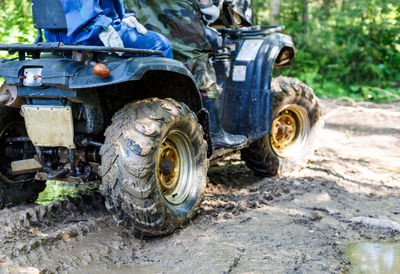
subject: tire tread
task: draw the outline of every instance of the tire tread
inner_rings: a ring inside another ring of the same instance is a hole
[[[156,175],[154,171],[156,163],[155,154],[161,135],[169,124],[180,119],[192,124],[196,123],[196,132],[187,134],[203,134],[202,128],[198,126],[197,119],[187,106],[172,99],[162,99],[152,98],[130,103],[116,113],[109,128],[105,132],[105,144],[101,150],[102,160],[102,171],[105,166],[103,174],[102,194],[107,198],[106,207],[112,213],[119,224],[132,228],[134,234],[141,237],[154,236],[159,236],[171,233],[178,227],[187,223],[194,214],[190,211],[186,218],[179,218],[167,210],[164,199],[158,189]],[[205,156],[206,147],[201,146],[202,152]],[[201,199],[198,199],[195,206],[197,207]]]

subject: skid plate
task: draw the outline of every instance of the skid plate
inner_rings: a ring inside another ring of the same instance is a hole
[[[70,107],[42,106],[24,105],[21,107],[25,120],[25,122],[28,135],[35,146],[46,147],[60,147],[75,148],[74,140],[74,130],[72,112]]]

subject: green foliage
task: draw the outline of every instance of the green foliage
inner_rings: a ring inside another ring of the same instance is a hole
[[[52,202],[57,201],[64,200],[67,196],[72,197],[76,197],[80,194],[86,194],[99,188],[99,183],[91,183],[82,185],[78,185],[70,183],[58,181],[47,181],[45,190],[39,194],[38,198],[35,202],[41,205],[46,205]]]
[[[0,41],[2,43],[16,43],[33,42],[35,35],[35,31],[33,27],[32,15],[31,6],[31,2],[24,0],[0,0],[0,4],[2,8],[0,10],[0,34],[1,32]]]
[[[33,28],[33,24],[31,6],[31,1],[21,0],[0,0],[0,6],[2,7],[0,10],[0,43],[33,43],[35,36],[35,29]],[[0,57],[9,57],[6,52],[0,52]]]
[[[282,1],[280,23],[286,25],[286,32],[293,37],[297,47],[297,55],[292,67],[276,72],[287,75],[297,77],[313,87],[318,95],[324,97],[341,97],[345,96],[360,100],[386,101],[391,100],[399,100],[400,96],[400,37],[400,0],[318,0],[314,1],[300,0]],[[257,11],[259,23],[267,24],[266,16],[268,13]],[[265,1],[255,0],[257,9]]]
[[[387,101],[400,99],[400,0],[281,0],[281,24],[286,25],[286,32],[293,37],[297,47],[297,55],[292,67],[276,72],[286,75],[298,77],[312,87],[320,97],[349,97],[359,100]],[[0,43],[30,43],[34,40],[36,33],[33,27],[31,8],[31,1],[21,0],[0,0],[1,9],[0,14]],[[259,0],[253,0],[253,4],[257,24],[268,24],[267,18],[269,1]],[[0,52],[0,57],[9,56],[4,52]]]

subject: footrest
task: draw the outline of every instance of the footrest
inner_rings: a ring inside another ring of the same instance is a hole
[[[15,175],[25,174],[34,172],[41,171],[43,168],[39,161],[37,159],[33,158],[29,159],[21,160],[11,162],[11,164],[12,174]]]

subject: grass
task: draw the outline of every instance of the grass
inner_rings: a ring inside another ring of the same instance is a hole
[[[59,181],[47,181],[45,190],[39,194],[38,199],[37,197],[36,203],[42,205],[46,205],[50,203],[55,201],[64,200],[67,196],[71,197],[75,197],[80,194],[84,194],[97,189],[99,187],[99,183],[90,183],[82,185],[78,185]]]
[[[349,98],[355,101],[367,101],[379,103],[397,102],[400,101],[400,87],[395,87],[396,83],[387,81],[383,82],[358,83],[346,84],[330,79],[335,77],[324,77],[315,72],[300,72],[294,69],[280,69],[275,71],[273,76],[275,77],[279,75],[294,77],[299,79],[305,83],[313,89],[318,97],[326,99]]]

